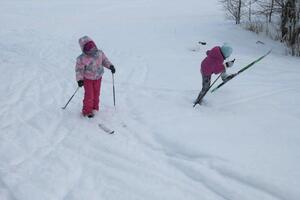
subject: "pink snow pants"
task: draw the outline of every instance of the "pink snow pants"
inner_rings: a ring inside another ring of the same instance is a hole
[[[84,79],[84,91],[85,89],[83,103],[82,114],[85,116],[90,114],[94,111],[92,110],[99,110],[99,98],[100,94],[101,84],[102,77],[98,80],[94,80]]]

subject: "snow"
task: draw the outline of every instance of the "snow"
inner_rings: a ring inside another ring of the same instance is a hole
[[[105,0],[39,1],[2,0],[0,10],[0,65],[1,69],[0,78],[0,200],[54,200],[108,199],[113,200],[156,199],[251,200],[255,199],[274,200],[300,200],[300,137],[299,133],[300,113],[300,76],[299,59],[283,55],[284,49],[280,44],[246,31],[224,19],[224,14],[217,0],[206,1],[190,0]],[[113,105],[111,72],[106,71],[103,80],[101,98],[101,110],[94,119],[86,119],[80,116],[83,94],[81,88],[65,110],[61,109],[76,89],[74,66],[76,57],[80,54],[78,38],[86,34],[92,37],[115,65],[116,109]],[[191,107],[201,88],[201,76],[199,72],[199,65],[207,49],[228,42],[233,46],[234,52],[232,56],[236,61],[230,72],[235,72],[271,49],[273,53],[214,93],[208,93],[203,106]],[[113,135],[107,134],[96,126],[100,122],[116,131]],[[207,46],[197,45],[198,40],[207,42]],[[265,45],[255,43],[262,40]]]

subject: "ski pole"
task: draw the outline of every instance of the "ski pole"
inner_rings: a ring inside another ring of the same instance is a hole
[[[201,100],[211,88],[217,81],[221,76],[221,73],[214,81],[210,86],[205,92],[199,100]],[[195,102],[193,106],[194,108],[199,102],[200,101],[196,102]]]
[[[114,78],[114,74],[112,74],[113,88],[113,96],[114,108],[116,106],[115,99],[115,91]]]
[[[220,74],[211,85],[208,90],[212,87],[221,76],[221,74]]]
[[[62,106],[62,109],[65,109],[68,105],[74,96],[77,92],[79,88],[79,86],[78,86],[74,93],[63,108]]]

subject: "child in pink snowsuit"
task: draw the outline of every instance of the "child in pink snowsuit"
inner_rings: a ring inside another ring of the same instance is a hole
[[[102,76],[104,72],[104,67],[109,68],[114,75],[115,69],[111,62],[107,58],[103,51],[99,50],[93,40],[87,36],[85,36],[79,39],[79,44],[83,53],[79,57],[78,55],[75,69],[76,73],[76,80],[79,87],[85,86],[84,87],[85,92],[84,95],[82,112],[83,116],[87,116],[90,118],[94,116],[93,110],[99,111],[99,100],[101,85]]]
[[[220,74],[221,72],[221,77],[223,81],[230,79],[234,75],[227,75],[226,70],[226,68],[233,66],[234,62],[234,60],[224,63],[225,59],[227,59],[231,55],[233,50],[232,49],[229,45],[225,44],[222,47],[218,46],[214,47],[210,50],[206,52],[206,58],[202,61],[200,70],[202,75],[202,89],[194,103],[194,105],[199,104],[201,104],[203,98],[205,94],[206,94],[210,87],[211,81],[211,75],[214,74]]]

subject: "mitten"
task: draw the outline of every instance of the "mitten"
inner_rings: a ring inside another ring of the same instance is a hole
[[[82,87],[84,85],[84,81],[83,80],[79,80],[78,82],[77,80],[78,86],[78,87]]]
[[[116,71],[115,67],[112,65],[111,64],[110,69],[112,74],[114,74]]]
[[[229,61],[225,63],[227,68],[232,67],[234,63],[235,59],[231,61]]]

